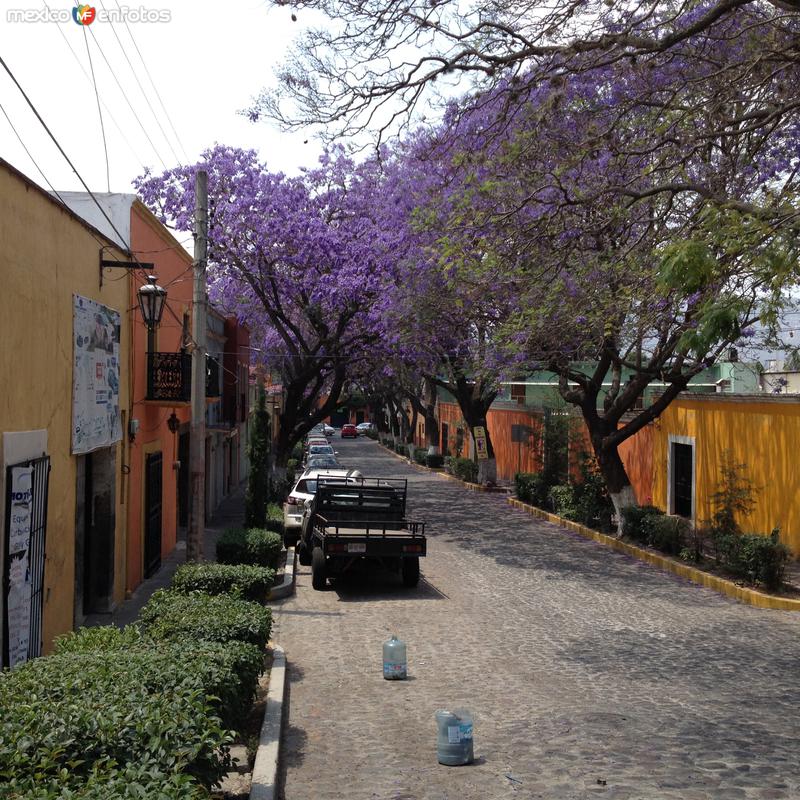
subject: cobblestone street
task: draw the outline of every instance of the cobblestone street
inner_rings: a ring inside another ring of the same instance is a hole
[[[370,477],[408,477],[411,516],[428,521],[428,556],[421,561],[423,578],[416,589],[406,590],[393,575],[313,592],[309,567],[299,567],[296,594],[276,606],[275,640],[286,649],[291,684],[282,769],[284,800],[463,800],[494,798],[715,798],[800,798],[800,738],[796,716],[800,703],[800,616],[743,606],[510,508],[503,496],[468,492],[457,484],[409,467],[371,441],[337,441],[341,460]],[[464,707],[475,716],[475,765],[455,768],[437,765],[435,710]],[[402,683],[382,680],[381,644],[393,632],[407,642],[410,679]]]

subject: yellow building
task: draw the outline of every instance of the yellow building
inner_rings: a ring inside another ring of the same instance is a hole
[[[721,472],[726,459],[743,466],[742,474],[754,487],[755,507],[751,515],[737,520],[745,532],[767,534],[776,526],[780,528],[782,540],[797,558],[800,553],[800,395],[757,395],[687,394],[679,396],[656,421],[627,442],[620,450],[640,504],[650,502],[670,513],[685,516],[698,525],[704,525],[714,514],[712,496],[720,487]]]
[[[0,538],[0,558],[5,580],[32,581],[33,598],[28,609],[19,600],[28,589],[1,593],[0,616],[12,629],[4,645],[6,662],[16,646],[18,660],[23,660],[27,635],[30,655],[37,655],[40,641],[46,654],[54,637],[79,625],[87,613],[110,611],[124,597],[125,563],[127,441],[130,279],[125,269],[106,270],[101,280],[100,259],[127,260],[127,254],[10,165],[0,159],[0,272],[4,285],[0,297],[0,373],[4,378],[0,401],[0,507],[4,533]],[[7,491],[34,482],[31,505],[17,505],[18,490],[7,504]],[[45,524],[43,573],[37,586],[37,530]],[[25,556],[15,525],[21,521],[30,527],[29,548]],[[49,461],[49,484],[45,495],[46,457]],[[35,505],[46,496],[46,507]]]

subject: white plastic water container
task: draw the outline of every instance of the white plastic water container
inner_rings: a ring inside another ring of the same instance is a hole
[[[470,764],[474,760],[473,741],[473,718],[470,712],[461,709],[452,711],[440,710],[436,712],[437,732],[437,755],[439,764],[454,766]]]
[[[393,634],[391,638],[383,644],[383,677],[388,680],[401,680],[407,678],[407,662],[406,647],[405,643]]]

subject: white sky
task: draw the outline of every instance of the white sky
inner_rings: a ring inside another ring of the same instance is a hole
[[[236,112],[249,106],[253,96],[274,81],[273,69],[282,62],[289,44],[310,18],[300,13],[300,22],[292,22],[290,7],[277,8],[263,0],[118,0],[123,8],[170,12],[169,22],[134,22],[127,21],[190,161],[196,161],[202,150],[216,143],[257,149],[271,170],[296,173],[301,166],[315,166],[322,145],[308,133],[282,133],[267,122],[252,123]],[[45,0],[2,0],[0,14],[0,53],[92,191],[107,191],[106,165],[95,93],[69,46],[89,73],[85,35],[88,40],[99,92],[108,148],[111,191],[131,192],[131,180],[149,166],[157,172],[178,163],[174,151],[185,164],[186,158],[159,103],[124,24],[101,19],[102,10],[119,11],[116,0],[94,1],[99,17],[88,27],[72,21],[9,21],[8,12],[14,9],[44,11]],[[0,67],[0,103],[50,183],[58,190],[82,190],[82,186],[28,107],[6,72]],[[39,184],[47,186],[0,111],[0,155]],[[64,14],[72,9],[72,0],[46,0],[51,10]],[[163,128],[163,134],[125,58],[127,54]],[[97,46],[101,47],[125,93],[120,89]],[[123,43],[121,49],[113,28]]]

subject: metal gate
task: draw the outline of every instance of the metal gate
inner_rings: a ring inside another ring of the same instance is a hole
[[[162,516],[162,453],[158,452],[146,455],[145,484],[145,536],[144,559],[144,577],[148,578],[158,570],[161,564]]]
[[[40,656],[42,649],[42,625],[50,457],[42,457],[7,466],[6,472],[6,512],[4,542],[3,597],[2,651],[1,658],[3,668]],[[27,511],[29,522],[23,523],[26,533],[29,525],[29,540],[25,549],[17,549],[22,546],[19,541],[14,542],[12,551],[12,515],[21,520]],[[15,470],[30,468],[30,496],[18,497],[13,494]],[[20,590],[26,595],[30,590],[30,603],[28,612],[27,597],[21,597]],[[11,591],[16,594],[12,612]],[[27,634],[27,648],[23,645]],[[12,563],[16,573],[12,576]]]

